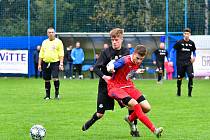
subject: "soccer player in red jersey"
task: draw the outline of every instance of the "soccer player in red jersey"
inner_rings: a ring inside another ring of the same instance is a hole
[[[145,114],[146,111],[150,105],[139,90],[135,88],[134,84],[133,83],[129,77],[135,72],[137,73],[141,73],[144,71],[141,69],[139,69],[140,66],[145,57],[147,52],[145,47],[142,45],[137,45],[133,54],[125,56],[111,64],[108,64],[107,69],[108,71],[113,72],[114,72],[111,79],[106,81],[107,83],[108,91],[108,95],[118,101],[125,105],[127,107],[134,110],[134,112],[130,115],[125,117],[125,121],[131,126],[133,121],[138,118],[141,122],[147,126],[158,138],[160,137],[163,131],[163,127],[156,128],[155,126],[149,119]],[[144,99],[139,104],[138,102],[139,98]]]

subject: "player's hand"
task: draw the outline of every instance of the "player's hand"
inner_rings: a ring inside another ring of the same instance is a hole
[[[107,82],[113,77],[104,75],[102,78]]]
[[[192,57],[190,61],[192,62],[190,63],[194,63],[195,59],[195,57]]]
[[[60,64],[59,66],[59,70],[63,71],[64,69],[64,68],[63,64]]]
[[[156,61],[153,61],[153,64],[156,65]]]
[[[145,69],[137,69],[136,72],[137,74],[141,74],[145,72]]]
[[[38,65],[38,69],[41,73],[42,70],[41,65]]]

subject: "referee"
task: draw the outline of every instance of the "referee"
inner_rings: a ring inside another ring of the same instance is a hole
[[[64,53],[63,44],[61,40],[55,37],[55,32],[54,28],[50,27],[47,30],[48,39],[47,39],[43,41],[39,56],[38,70],[41,71],[43,70],[43,78],[45,81],[45,85],[46,95],[44,98],[45,100],[49,100],[50,98],[50,94],[51,82],[50,84],[51,76],[54,82],[55,92],[55,99],[59,99],[59,86],[60,84],[58,74],[59,76],[59,70],[64,70],[63,63]]]

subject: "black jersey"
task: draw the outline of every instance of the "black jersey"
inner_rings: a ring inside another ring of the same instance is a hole
[[[122,57],[122,56],[129,55],[129,49],[127,48],[122,47],[120,50],[115,50],[111,47],[108,48],[102,51],[94,67],[94,71],[100,78],[100,82],[105,82],[102,78],[103,75],[111,76],[112,74],[108,72],[107,71],[106,65],[112,60],[114,59],[118,59]]]
[[[154,53],[156,57],[156,62],[159,63],[164,63],[165,57],[168,57],[168,53],[166,49],[158,49],[154,51]]]
[[[194,42],[192,40],[186,41],[183,39],[181,40],[180,40],[175,44],[173,48],[176,50],[176,60],[178,65],[181,64],[191,64],[191,56],[192,52],[195,52],[196,48]]]

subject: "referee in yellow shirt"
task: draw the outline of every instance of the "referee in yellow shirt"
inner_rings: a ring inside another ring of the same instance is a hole
[[[59,77],[59,70],[64,70],[63,63],[64,53],[63,44],[61,40],[55,37],[55,32],[54,28],[50,27],[47,30],[48,39],[47,39],[43,41],[39,56],[38,69],[39,71],[43,71],[43,78],[45,81],[45,85],[46,95],[44,98],[45,100],[49,100],[50,98],[50,94],[51,82],[50,84],[51,76],[54,82],[55,92],[55,99],[59,99],[59,84],[60,86]]]

